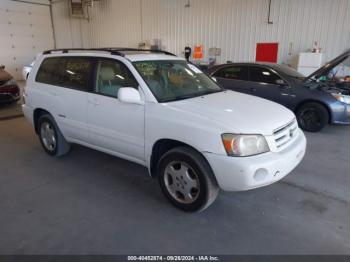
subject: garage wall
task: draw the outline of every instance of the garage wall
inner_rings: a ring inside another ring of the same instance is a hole
[[[92,46],[90,42],[90,24],[86,19],[72,18],[70,16],[69,1],[65,0],[52,0],[52,14],[54,26],[56,44],[57,48],[75,48],[88,47]]]
[[[228,60],[237,61],[251,61],[255,59],[255,47],[257,42],[279,42],[279,62],[291,63],[297,54],[312,47],[314,41],[318,41],[321,47],[323,47],[326,55],[325,59],[328,60],[350,47],[350,1],[346,0],[272,0],[271,11],[271,19],[274,24],[267,24],[268,0],[189,0],[190,7],[186,8],[187,0],[102,0],[95,2],[91,14],[91,21],[81,20],[79,26],[68,17],[62,20],[62,16],[69,14],[68,10],[61,9],[61,13],[55,19],[56,35],[58,46],[82,46],[86,47],[111,46],[123,46],[136,47],[139,41],[152,41],[156,38],[160,38],[165,49],[180,55],[185,45],[203,44],[206,50],[210,47],[222,47],[221,63]],[[58,29],[58,21],[65,21],[66,25]],[[64,39],[59,35],[64,35]]]
[[[31,63],[35,58],[36,54],[43,51],[54,47],[54,43],[50,11],[49,0],[44,0],[30,1],[37,4],[20,2],[8,0],[0,0],[0,64],[6,65],[6,70],[10,72],[17,80],[22,79],[21,73],[23,66]]]
[[[131,47],[136,47],[141,40],[141,9],[140,0],[114,1],[108,1],[104,0],[99,3],[98,2],[92,10],[92,21],[90,24],[91,34],[91,46],[108,46]]]
[[[164,45],[170,50],[180,54],[186,43],[193,44],[203,43],[206,48],[213,47],[222,47],[222,61],[248,61],[255,60],[255,48],[257,42],[279,42],[279,62],[290,62],[294,55],[311,48],[314,41],[318,41],[326,53],[326,59],[336,55],[350,45],[350,1],[346,0],[272,0],[271,11],[271,18],[273,24],[267,24],[268,0],[194,0],[190,1],[191,7],[185,8],[186,0],[175,1],[167,0],[143,0],[142,4],[143,16],[143,38],[148,40],[162,36]]]

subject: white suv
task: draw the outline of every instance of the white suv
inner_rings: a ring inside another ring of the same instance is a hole
[[[49,155],[60,156],[69,152],[71,143],[76,143],[138,163],[147,167],[151,176],[157,177],[165,196],[177,207],[187,211],[200,211],[209,206],[215,199],[220,188],[227,191],[242,191],[268,185],[281,179],[297,166],[305,154],[306,140],[291,111],[273,102],[236,92],[224,90],[195,66],[167,52],[126,49],[110,49],[68,50],[47,50],[37,60],[29,77],[24,97],[23,111],[27,119],[32,123],[44,149]]]

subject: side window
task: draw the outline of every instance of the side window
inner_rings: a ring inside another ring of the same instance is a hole
[[[91,76],[93,65],[92,60],[86,57],[62,57],[62,62],[65,66],[61,76],[61,85],[69,88],[89,91],[89,80]]]
[[[89,58],[85,57],[52,57],[50,58],[46,58],[42,63],[39,69],[36,77],[36,81],[42,83],[60,86],[74,89],[83,90],[89,90],[89,79],[90,79],[93,66],[93,62]]]
[[[262,83],[273,84],[277,84],[281,81],[283,81],[277,74],[268,69],[261,67],[250,67],[249,75],[250,77],[250,81]]]
[[[51,57],[53,58],[48,58],[44,59],[40,66],[40,67],[36,76],[36,82],[38,82],[46,84],[56,85],[60,82],[63,71],[62,63],[60,63],[60,58],[58,57]]]
[[[241,66],[233,66],[229,67],[226,67],[217,71],[213,76],[215,77],[219,77],[229,79],[244,80],[248,80],[248,72],[247,67]]]
[[[135,89],[139,88],[137,82],[132,74],[128,68],[121,62],[114,60],[100,59],[98,62],[95,89],[94,91],[99,94],[115,97],[117,98],[118,94],[118,90],[122,87],[134,87]]]

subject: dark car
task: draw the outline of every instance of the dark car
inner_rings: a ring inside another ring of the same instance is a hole
[[[336,58],[309,76],[305,77],[293,69],[287,66],[277,64],[261,63],[237,63],[220,65],[209,69],[208,73],[224,88],[261,97],[270,100],[274,101],[287,107],[295,113],[299,124],[302,129],[307,131],[314,132],[320,131],[327,124],[350,124],[350,50]]]
[[[0,66],[0,103],[8,103],[18,101],[20,97],[20,90],[16,82],[13,78],[9,73],[5,71],[5,67],[4,66]]]

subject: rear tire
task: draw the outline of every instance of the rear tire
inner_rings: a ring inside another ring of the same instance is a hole
[[[310,132],[318,132],[324,128],[326,124],[328,124],[329,120],[329,116],[328,111],[324,106],[318,103],[314,102],[304,104],[297,109],[296,114],[299,126],[304,130]]]
[[[38,134],[40,142],[46,153],[53,156],[62,156],[66,154],[70,151],[70,145],[65,139],[59,129],[55,121],[52,116],[48,114],[43,114],[38,120]]]
[[[216,180],[210,166],[201,154],[191,148],[185,147],[177,147],[163,154],[158,163],[157,174],[161,189],[169,201],[176,207],[182,210],[190,212],[198,212],[202,211],[211,205],[215,200],[218,194],[219,190]]]

